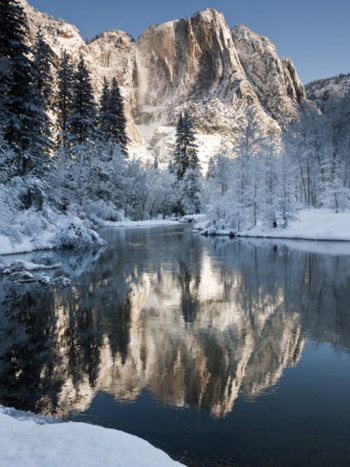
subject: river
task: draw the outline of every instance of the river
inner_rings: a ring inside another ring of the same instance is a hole
[[[350,466],[350,253],[346,243],[213,238],[200,237],[188,225],[142,229],[106,228],[100,232],[109,244],[105,250],[77,254],[70,252],[38,252],[20,257],[29,261],[48,264],[62,262],[62,267],[53,273],[71,278],[73,285],[67,289],[39,284],[19,284],[7,280],[0,283],[0,404],[68,420],[77,420],[126,431],[144,438],[183,462],[211,462],[215,458],[242,467]]]

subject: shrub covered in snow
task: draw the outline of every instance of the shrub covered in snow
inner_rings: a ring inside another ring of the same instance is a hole
[[[118,210],[115,205],[111,202],[100,199],[101,200],[95,201],[90,201],[88,206],[87,213],[88,217],[95,222],[99,220],[116,222],[117,221],[124,221],[124,213],[122,210]]]
[[[53,248],[72,249],[81,249],[90,248],[94,246],[101,246],[105,245],[105,241],[101,239],[97,233],[91,229],[85,226],[83,221],[76,217],[71,218],[65,218],[61,223],[51,241]]]

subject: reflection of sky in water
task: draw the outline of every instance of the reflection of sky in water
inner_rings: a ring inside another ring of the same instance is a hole
[[[215,452],[243,463],[255,462],[258,466],[274,452],[276,456],[289,455],[298,460],[284,465],[309,465],[312,450],[323,453],[317,465],[327,465],[338,439],[337,466],[350,456],[348,446],[340,447],[350,415],[347,397],[350,387],[349,357],[350,341],[350,255],[338,256],[340,246],[335,242],[333,252],[304,252],[305,242],[298,247],[278,241],[207,239],[192,235],[189,228],[176,227],[139,230],[107,230],[103,233],[113,247],[99,253],[88,253],[78,256],[43,252],[30,255],[31,261],[62,261],[64,274],[70,276],[74,284],[70,290],[56,290],[37,285],[18,287],[8,282],[1,284],[1,292],[0,403],[44,414],[86,418],[94,423],[120,428],[147,438],[174,453],[184,452],[189,443],[194,455],[208,455]]]

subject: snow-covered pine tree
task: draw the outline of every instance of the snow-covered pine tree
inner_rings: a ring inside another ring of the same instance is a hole
[[[3,121],[6,117],[5,113],[6,109],[5,101],[10,78],[10,70],[11,62],[17,55],[25,55],[29,52],[29,48],[24,45],[24,40],[27,30],[26,18],[22,9],[18,3],[14,0],[0,0],[0,79],[0,117]]]
[[[183,116],[182,111],[178,117],[176,128],[175,146],[174,155],[174,161],[171,165],[172,172],[176,174],[178,180],[182,179],[186,170],[188,166],[188,160],[186,156],[185,148],[184,135],[184,129]]]
[[[100,102],[100,110],[99,114],[100,124],[100,130],[102,141],[106,143],[112,143],[112,145],[119,145],[123,155],[127,158],[127,145],[129,141],[126,132],[126,119],[124,113],[124,104],[116,78],[114,77],[109,89],[107,81],[108,80],[104,79],[103,87]]]
[[[0,46],[2,58],[2,62],[6,62],[6,76],[5,91],[1,101],[1,108],[5,116],[3,127],[4,137],[16,154],[16,165],[18,174],[23,175],[35,169],[40,171],[48,160],[48,148],[50,147],[48,118],[44,110],[44,103],[39,91],[36,87],[34,63],[28,58],[31,51],[25,43],[28,28],[26,17],[21,6],[15,0],[0,0],[0,6],[1,12],[0,17],[1,35]]]
[[[189,168],[194,169],[198,167],[199,163],[197,153],[197,147],[195,133],[192,120],[187,111],[184,114],[180,113],[178,119],[176,127],[176,135],[173,167],[177,176],[178,180],[183,178],[187,169]]]
[[[46,43],[40,30],[37,33],[35,46],[34,47],[34,54],[33,63],[35,74],[36,86],[39,91],[44,99],[44,104],[46,111],[50,106],[53,93],[52,84],[51,68],[52,64],[52,60]]]
[[[67,129],[68,121],[71,111],[72,98],[73,96],[74,67],[69,56],[65,49],[61,55],[57,72],[57,90],[55,94],[55,107],[57,110],[58,144],[62,144],[64,149],[66,147],[67,139]]]
[[[126,119],[124,113],[124,104],[116,78],[114,77],[112,80],[109,99],[109,107],[112,113],[112,121],[114,125],[112,129],[114,141],[119,144],[123,155],[127,157],[127,146],[129,139],[126,134]]]
[[[5,140],[0,130],[0,184],[6,184],[16,173],[16,166],[15,164],[16,160],[16,156],[13,151]]]
[[[172,166],[177,178],[177,187],[179,199],[178,208],[182,214],[198,213],[200,208],[200,200],[199,195],[201,188],[201,178],[195,133],[192,120],[186,111],[184,114],[180,113],[177,123],[176,130],[176,136],[174,154],[174,162]]]
[[[74,73],[73,94],[69,117],[67,122],[68,142],[70,146],[83,145],[94,139],[96,131],[95,130],[96,126],[97,112],[91,80],[89,71],[86,67],[83,57],[81,55],[76,72]]]
[[[110,124],[111,124],[109,116],[109,101],[110,91],[108,81],[104,75],[102,90],[99,103],[99,110],[98,114],[99,126],[99,136],[103,142],[107,142],[109,138],[110,134]]]

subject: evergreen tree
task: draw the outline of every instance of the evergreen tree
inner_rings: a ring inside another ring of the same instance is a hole
[[[106,77],[104,77],[101,95],[99,103],[99,128],[101,140],[104,142],[106,142],[110,133],[110,126],[111,124],[109,116],[109,103],[110,91],[108,83]]]
[[[8,144],[4,139],[0,131],[0,183],[7,183],[16,173],[16,156],[11,149]]]
[[[67,137],[67,130],[68,120],[71,112],[71,108],[73,93],[72,89],[74,78],[73,76],[74,72],[74,68],[66,51],[64,50],[61,56],[57,72],[57,90],[55,96],[55,106],[57,109],[57,123],[59,132],[58,139],[58,144],[62,143],[64,148],[66,147]]]
[[[41,32],[40,29],[37,33],[36,41],[34,49],[34,55],[33,64],[34,66],[36,86],[40,93],[44,99],[44,103],[46,110],[49,108],[51,99],[53,93],[52,88],[52,81],[51,70],[52,62],[48,48],[46,43]]]
[[[178,118],[176,129],[176,136],[174,156],[174,169],[179,181],[183,178],[187,169],[191,169],[194,170],[198,168],[199,164],[197,153],[197,145],[192,121],[188,113],[185,111],[184,116],[181,112]]]
[[[0,89],[0,122],[3,127],[9,115],[8,102],[8,92],[11,82],[11,71],[12,62],[16,57],[25,56],[29,53],[30,49],[26,46],[24,42],[28,27],[23,10],[15,0],[0,0]]]
[[[174,161],[172,168],[177,178],[177,185],[178,197],[177,210],[180,210],[181,214],[199,212],[200,206],[199,194],[200,192],[200,173],[195,134],[192,121],[188,113],[186,111],[184,114],[180,113],[176,128],[176,137],[174,155]]]
[[[104,79],[103,87],[100,102],[100,111],[99,115],[100,123],[100,129],[102,140],[107,143],[109,142],[120,146],[123,155],[127,157],[127,146],[129,139],[126,134],[126,119],[124,115],[124,104],[116,78],[114,76],[110,89],[108,86],[107,80]]]
[[[31,51],[25,44],[26,35],[28,28],[25,14],[19,4],[13,0],[0,0],[1,16],[0,24],[2,33],[0,43],[2,62],[6,61],[6,78],[5,91],[1,101],[1,108],[5,116],[3,125],[4,137],[16,154],[17,173],[22,175],[34,169],[40,169],[47,160],[48,149],[50,145],[48,125],[48,118],[44,110],[43,100],[35,84],[35,70],[32,62],[29,57]]]
[[[112,128],[112,140],[119,144],[123,155],[127,156],[127,149],[126,149],[129,139],[126,134],[126,119],[124,113],[124,104],[116,78],[114,77],[112,81],[109,100],[109,106],[111,110],[112,116],[112,121],[114,122],[114,126]]]
[[[25,16],[23,10],[17,2],[13,0],[0,0],[0,79],[0,114],[1,122],[4,123],[5,118],[6,106],[4,101],[7,93],[7,88],[9,85],[11,60],[18,56],[27,54],[30,50],[24,44],[24,40],[27,30],[27,25]]]
[[[27,47],[22,43],[28,28],[26,18],[22,8],[16,0],[0,0],[0,26],[1,30],[0,41],[0,55],[5,58],[10,60],[23,53],[23,51],[27,53]]]
[[[77,70],[74,74],[73,91],[73,95],[69,118],[67,123],[68,135],[68,143],[72,146],[85,144],[89,141],[93,140],[96,132],[95,129],[97,113],[92,84],[91,83],[90,74],[85,65],[82,55],[78,64]]]

